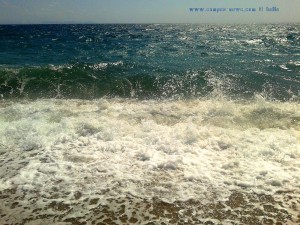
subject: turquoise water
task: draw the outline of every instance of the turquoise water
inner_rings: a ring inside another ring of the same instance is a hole
[[[300,77],[300,26],[294,24],[284,25],[162,25],[149,24],[151,25],[37,25],[15,26],[0,26],[0,93],[3,98],[70,98],[93,99],[105,96],[149,99],[174,98],[195,98],[207,96],[217,90],[235,99],[251,98],[258,93],[263,93],[272,98],[286,101],[298,96]]]

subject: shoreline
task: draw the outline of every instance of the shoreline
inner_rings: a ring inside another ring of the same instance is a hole
[[[79,192],[75,192],[72,200],[65,201],[65,199],[55,200],[50,197],[46,198],[36,193],[36,198],[31,198],[32,211],[25,207],[21,209],[18,204],[23,198],[17,189],[11,189],[0,192],[0,199],[5,203],[0,207],[1,215],[0,223],[10,225],[15,224],[30,225],[45,224],[73,225],[96,224],[102,225],[123,224],[145,224],[149,225],[176,224],[188,225],[197,224],[213,225],[236,224],[250,224],[254,225],[265,224],[287,224],[291,225],[300,223],[300,203],[299,199],[300,193],[293,193],[289,191],[285,191],[277,192],[274,196],[262,194],[252,194],[234,191],[223,201],[216,200],[204,204],[198,200],[176,201],[172,203],[166,202],[158,198],[146,199],[130,196],[126,196],[102,200],[96,197],[91,198]],[[40,202],[44,202],[44,205],[39,205]]]

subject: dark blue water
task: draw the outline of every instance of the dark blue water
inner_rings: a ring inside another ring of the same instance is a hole
[[[143,25],[121,25],[40,25],[0,26],[0,94],[2,99],[19,98],[35,99],[40,98],[72,98],[91,99],[103,97],[117,97],[150,99],[173,98],[196,98],[209,97],[221,94],[234,99],[248,99],[257,94],[263,94],[272,99],[287,101],[293,99],[299,99],[300,83],[300,24],[274,25],[162,25],[157,24]]]

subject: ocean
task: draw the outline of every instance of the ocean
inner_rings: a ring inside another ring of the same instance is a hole
[[[0,25],[0,224],[48,225],[95,224],[143,224],[147,225],[180,224],[300,224],[300,24],[227,25],[197,24],[83,24],[79,25]]]

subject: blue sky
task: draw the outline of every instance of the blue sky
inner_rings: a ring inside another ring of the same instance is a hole
[[[300,0],[0,0],[0,24],[15,24],[50,23],[237,23],[296,22],[300,22]],[[194,13],[189,12],[189,7],[223,7],[227,8],[232,7],[249,7],[253,8],[264,7],[274,7],[279,8],[279,12],[244,12],[234,13],[226,12],[216,13],[212,12]]]

